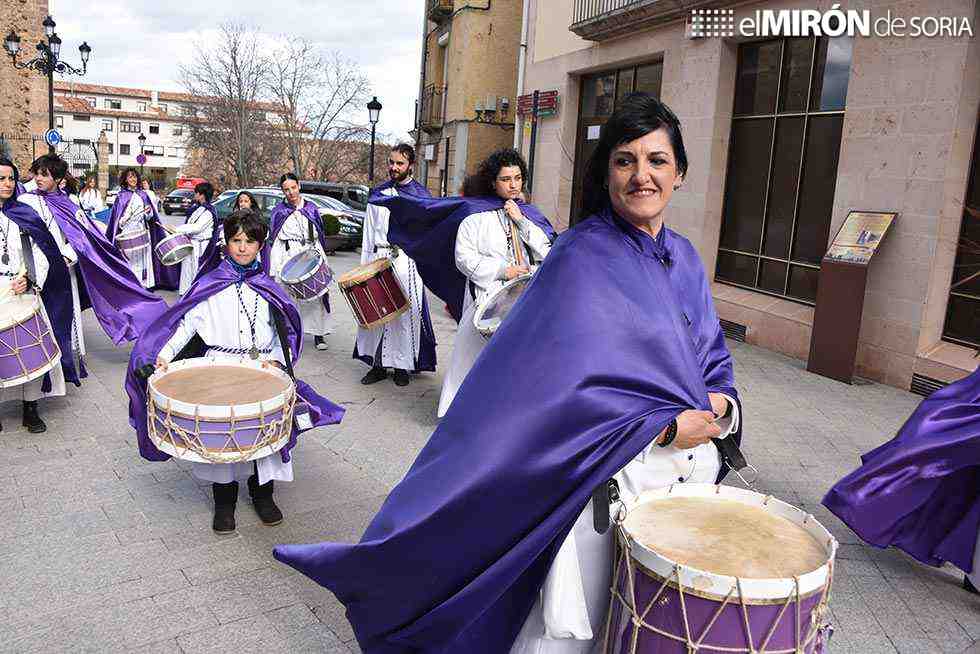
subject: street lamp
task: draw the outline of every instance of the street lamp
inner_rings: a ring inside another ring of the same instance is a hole
[[[18,62],[17,57],[20,52],[21,40],[13,30],[8,34],[4,41],[4,47],[16,69],[32,69],[48,77],[48,84],[49,131],[54,129],[54,111],[53,76],[55,72],[65,75],[85,75],[87,71],[87,65],[92,48],[84,42],[79,48],[82,65],[80,69],[60,60],[60,53],[62,41],[55,31],[56,24],[51,16],[47,16],[42,24],[47,42],[40,40],[35,47],[38,53],[33,59],[23,62]],[[54,146],[49,145],[49,152],[54,153]]]
[[[375,95],[370,103],[366,104],[369,112],[369,120],[371,124],[371,140],[370,151],[369,174],[369,181],[374,182],[375,146],[376,125],[379,119],[379,115],[383,105],[378,100]]]
[[[140,146],[140,155],[139,159],[140,167],[140,177],[143,178],[143,171],[145,160],[145,152],[144,150],[147,137],[141,132],[138,139]]]

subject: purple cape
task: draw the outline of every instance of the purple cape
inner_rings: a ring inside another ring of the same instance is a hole
[[[420,326],[421,330],[419,354],[414,362],[415,372],[425,371],[434,372],[437,364],[436,353],[436,342],[426,293],[422,292],[422,303],[420,317]],[[431,197],[428,190],[423,186],[413,179],[408,184],[396,184],[390,180],[373,188],[371,192],[372,204],[375,197],[382,197],[381,192],[389,188],[394,188],[400,193],[423,199]],[[376,352],[360,353],[355,342],[354,350],[352,357],[373,367]],[[418,269],[418,261],[415,265]]]
[[[923,563],[938,566],[947,560],[966,572],[971,572],[980,518],[980,372],[979,368],[965,378],[932,394],[921,403],[893,439],[862,456],[862,466],[839,481],[826,495],[822,503],[867,542],[878,547],[896,546]]]
[[[116,345],[137,339],[150,323],[167,309],[166,302],[144,288],[136,278],[127,262],[104,236],[76,218],[79,208],[62,192],[51,194],[36,193],[44,200],[69,243],[78,255],[77,274],[83,283],[79,285],[82,309],[91,307],[105,332]]]
[[[17,224],[43,252],[49,264],[47,276],[40,295],[46,311],[51,322],[51,327],[61,351],[61,365],[66,381],[79,387],[81,379],[87,377],[84,362],[80,359],[76,370],[73,354],[71,336],[71,328],[74,318],[73,302],[68,268],[53,236],[46,226],[44,221],[31,206],[17,200],[17,193],[15,189],[15,195],[3,203],[3,211],[6,216]],[[41,389],[47,393],[51,388],[50,378],[46,374]]]
[[[681,410],[710,410],[709,390],[735,395],[731,362],[699,257],[687,239],[667,230],[664,246],[605,211],[564,233],[466,378],[453,403],[404,479],[394,488],[358,544],[280,545],[273,555],[331,590],[343,602],[364,654],[408,654],[412,652],[459,652],[500,654],[508,651],[531,609],[558,549],[595,489],[634,458]]]
[[[222,255],[220,245],[220,236],[222,228],[222,223],[212,204],[210,203],[201,204],[193,203],[186,213],[186,218],[189,219],[198,208],[202,206],[206,208],[211,214],[213,218],[212,234],[207,245],[198,262],[198,271],[195,277],[195,280],[215,269],[222,262]]]
[[[413,196],[386,196],[373,193],[370,202],[388,208],[391,214],[388,231],[389,242],[398,246],[414,260],[425,285],[449,306],[451,314],[457,321],[461,318],[467,279],[455,266],[455,241],[460,224],[471,214],[501,209],[505,201],[495,197],[457,198],[428,198]],[[518,202],[525,216],[542,229],[551,241],[555,238],[554,228],[534,205]]]
[[[135,374],[145,364],[154,364],[159,353],[175,332],[182,318],[191,308],[238,281],[240,277],[227,260],[210,273],[196,280],[182,299],[152,323],[137,342],[131,354],[125,385],[129,398],[130,424],[137,431],[140,454],[147,460],[162,461],[171,457],[156,448],[147,434],[146,395],[146,382]],[[246,274],[244,281],[285,318],[288,344],[295,364],[301,355],[302,343],[302,328],[299,314],[295,305],[274,281],[260,269]],[[314,427],[339,423],[346,411],[318,394],[305,382],[295,379],[298,395],[310,405],[310,416]],[[299,432],[294,425],[290,440],[280,452],[284,461],[289,461],[289,452],[295,444]]]
[[[175,291],[179,289],[180,266],[164,266],[155,252],[156,245],[169,234],[161,226],[159,215],[144,190],[137,190],[146,207],[151,207],[151,216],[145,220],[151,239],[151,257],[156,283],[154,288]],[[111,213],[106,230],[107,238],[118,251],[115,241],[117,235],[118,223],[134,192],[127,189],[120,191],[113,203]]]
[[[262,264],[265,272],[269,273],[271,247],[287,219],[295,209],[284,200],[278,203],[273,209],[270,218],[270,231],[261,251]],[[305,200],[303,207],[300,211],[313,225],[315,235],[322,247],[324,252],[328,251],[326,236],[317,206],[309,200]],[[329,291],[320,297],[326,310],[330,314]]]

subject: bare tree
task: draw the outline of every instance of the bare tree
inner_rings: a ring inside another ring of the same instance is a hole
[[[325,178],[328,174],[345,175],[348,171],[352,150],[369,135],[369,129],[354,120],[355,112],[363,108],[369,89],[369,82],[357,64],[335,52],[323,54],[316,45],[305,39],[282,39],[286,44],[272,55],[269,79],[269,94],[280,107],[280,112],[284,117],[284,137],[288,154],[294,173],[301,177]]]
[[[191,64],[180,66],[180,79],[188,95],[188,146],[206,152],[209,163],[217,169],[231,171],[238,186],[245,187],[273,177],[282,158],[284,141],[278,105],[263,102],[271,77],[272,68],[268,57],[262,55],[258,33],[242,25],[227,22],[220,26],[217,40],[195,44],[195,55]]]

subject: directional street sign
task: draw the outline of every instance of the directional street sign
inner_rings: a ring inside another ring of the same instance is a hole
[[[54,147],[63,141],[63,137],[57,129],[47,129],[44,134],[44,140],[49,146]]]

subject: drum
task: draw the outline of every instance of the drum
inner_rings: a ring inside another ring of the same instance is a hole
[[[295,385],[286,373],[273,366],[265,367],[258,361],[216,361],[209,358],[193,358],[172,363],[164,370],[158,370],[148,378],[148,433],[157,448],[175,458],[204,463],[232,463],[258,459],[273,453],[285,446],[291,435],[296,397]]]
[[[333,272],[315,247],[310,247],[302,250],[290,258],[284,263],[280,276],[283,283],[292,296],[300,301],[310,301],[315,300],[327,292],[329,285],[333,278]]]
[[[478,332],[488,339],[492,336],[506,317],[526,288],[532,276],[530,273],[512,279],[505,283],[503,287],[486,298],[476,311],[473,318],[474,325]]]
[[[0,388],[13,387],[38,378],[60,364],[61,352],[44,311],[40,298],[31,292],[15,296],[9,295],[0,303]],[[10,278],[3,280],[4,295],[9,293]]]
[[[155,252],[164,265],[171,266],[181,263],[184,259],[193,254],[194,248],[191,238],[187,235],[178,233],[170,235],[160,240],[155,249]]]
[[[838,541],[811,515],[770,496],[733,487],[704,484],[677,484],[644,493],[620,513],[617,522],[618,542],[613,571],[613,593],[606,624],[602,651],[606,654],[686,654],[690,652],[723,653],[812,654],[822,652],[830,632],[828,602]]]
[[[362,328],[371,329],[385,324],[397,318],[408,309],[408,300],[395,273],[391,259],[383,258],[355,268],[338,278],[338,286],[350,305],[357,321]]]
[[[151,242],[149,233],[145,228],[140,231],[116,237],[115,242],[119,249],[126,253],[136,251],[149,246]]]

